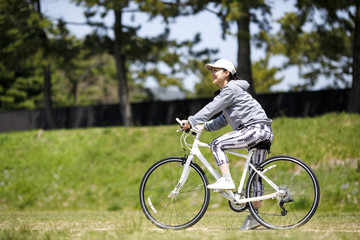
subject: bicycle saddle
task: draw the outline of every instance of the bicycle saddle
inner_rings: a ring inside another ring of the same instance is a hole
[[[271,141],[267,140],[265,140],[261,142],[250,148],[248,149],[255,149],[253,148],[259,149],[263,149],[270,150],[272,142],[271,144]]]

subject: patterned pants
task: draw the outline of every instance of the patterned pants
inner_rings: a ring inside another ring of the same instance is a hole
[[[233,149],[248,149],[265,140],[269,140],[272,142],[274,138],[271,126],[264,124],[258,123],[223,135],[219,137],[214,139],[211,144],[211,149],[216,162],[218,166],[229,162],[224,150]],[[251,161],[256,165],[260,163],[266,159],[267,150],[261,149],[255,151]],[[257,178],[253,187],[253,196],[261,196],[263,191],[262,179],[257,176],[255,177]],[[252,169],[249,169],[249,174],[252,174]]]

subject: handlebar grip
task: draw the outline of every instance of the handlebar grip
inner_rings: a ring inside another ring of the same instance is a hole
[[[178,118],[176,118],[176,121],[180,124],[181,124],[181,120]]]
[[[185,126],[185,124],[181,122],[182,121],[178,118],[176,118],[176,120],[180,125]]]

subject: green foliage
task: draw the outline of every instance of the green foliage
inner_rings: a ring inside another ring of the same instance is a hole
[[[146,127],[137,127],[133,128],[115,127],[48,131],[38,130],[22,132],[4,133],[0,135],[0,211],[19,209],[24,210],[116,210],[139,209],[138,196],[138,188],[143,175],[148,168],[158,160],[170,156],[181,156],[185,154],[179,144],[179,133],[175,132],[177,126]],[[358,147],[360,115],[336,114],[328,114],[320,117],[300,119],[278,118],[274,120],[273,128],[275,139],[270,156],[285,154],[300,158],[310,165],[318,176],[321,188],[321,196],[320,211],[331,210],[351,211],[357,209],[359,197],[358,187],[360,179],[360,151]],[[234,158],[230,158],[231,169],[235,179],[239,179],[241,166],[241,162]],[[202,141],[207,142],[224,133],[230,131],[228,127],[220,131],[202,134]],[[213,206],[227,207],[227,201],[217,196],[211,199]],[[205,149],[204,154],[216,169],[210,151]],[[214,180],[208,175],[209,181]]]
[[[218,86],[213,84],[211,76],[211,72],[204,67],[207,62],[206,63],[202,62],[194,62],[193,65],[198,69],[197,71],[197,75],[200,80],[200,82],[195,85],[195,89],[196,95],[195,97],[199,98],[208,97],[212,97],[214,96],[214,92],[219,89]]]
[[[44,66],[50,67],[53,106],[62,106],[105,104],[118,102],[120,89],[118,76],[127,83],[130,92],[129,99],[134,102],[153,99],[150,91],[144,87],[147,80],[155,80],[160,87],[177,86],[180,91],[187,92],[183,81],[189,75],[195,74],[200,80],[195,93],[187,93],[187,97],[210,97],[216,88],[211,83],[210,74],[203,68],[203,64],[209,61],[217,53],[218,49],[197,49],[201,40],[201,35],[197,34],[191,39],[184,41],[169,39],[172,23],[178,17],[184,17],[206,11],[214,13],[214,17],[219,18],[224,38],[229,35],[238,37],[240,50],[249,49],[249,38],[257,48],[266,46],[267,58],[252,64],[250,71],[248,62],[241,62],[248,59],[247,51],[240,51],[238,71],[259,92],[269,91],[270,86],[282,80],[274,77],[279,70],[295,65],[300,68],[301,78],[306,80],[306,84],[294,85],[292,89],[306,89],[315,85],[320,77],[327,78],[329,88],[339,88],[350,87],[351,74],[357,75],[357,61],[353,61],[359,51],[356,48],[356,23],[357,1],[323,1],[319,0],[305,1],[296,1],[297,12],[287,13],[278,20],[281,26],[280,31],[274,35],[268,35],[271,25],[271,4],[263,0],[251,1],[224,0],[215,2],[206,0],[186,1],[122,0],[110,1],[88,0],[73,0],[72,2],[84,7],[84,13],[87,18],[87,24],[95,30],[83,39],[76,39],[67,28],[67,23],[62,20],[43,15],[40,11],[40,1],[16,0],[7,0],[0,3],[0,30],[2,34],[0,41],[0,110],[8,110],[45,107],[43,101]],[[120,23],[120,27],[106,26],[102,19],[110,14],[116,13],[120,15],[127,12],[132,12],[134,17],[138,12],[147,14],[150,22],[155,17],[161,17],[166,24],[162,33],[157,36],[140,38],[138,34],[141,24],[137,26],[126,26]],[[284,55],[288,60],[281,69],[268,67],[268,58],[274,55]],[[116,55],[114,46],[118,46],[122,61],[117,74],[114,60]],[[248,30],[249,21],[259,27],[259,33],[251,35]],[[118,41],[108,34],[109,30],[120,29]],[[237,24],[238,32],[230,32],[231,24]],[[318,18],[319,12],[324,17]]]
[[[34,108],[37,104],[39,100],[42,87],[42,80],[39,74],[37,52],[41,40],[39,37],[39,29],[45,29],[50,26],[50,22],[43,19],[31,9],[30,4],[19,0],[7,1],[0,4],[0,12],[8,14],[2,14],[0,18],[0,30],[2,34],[0,41],[0,109]]]
[[[43,107],[43,95],[44,65],[50,66],[55,73],[64,69],[70,74],[73,63],[73,59],[76,58],[80,50],[80,43],[72,36],[70,36],[65,24],[60,19],[56,25],[48,19],[43,17],[35,1],[31,2],[22,0],[13,0],[11,1],[6,1],[0,5],[0,11],[6,13],[0,20],[0,30],[4,33],[0,43],[1,48],[0,53],[0,109],[5,110],[9,110],[27,108],[36,108]],[[61,81],[66,81],[66,79],[61,79]]]
[[[349,79],[351,79],[355,34],[355,19],[353,11],[356,3],[352,1],[334,1],[328,2],[313,0],[315,1],[297,1],[298,12],[287,13],[277,21],[281,24],[280,31],[274,36],[268,37],[264,30],[260,35],[260,38],[268,42],[268,47],[267,52],[275,55],[278,54],[286,56],[288,59],[283,68],[294,65],[299,67],[301,77],[307,82],[292,87],[295,89],[306,89],[314,86],[321,77],[327,78],[327,86],[330,88],[339,88],[350,87]],[[322,14],[321,20],[315,16]]]
[[[186,92],[183,82],[187,75],[192,73],[198,75],[199,77],[204,76],[199,71],[198,66],[201,65],[201,69],[204,69],[204,65],[200,64],[207,61],[211,55],[216,53],[217,49],[205,49],[195,50],[201,41],[201,38],[199,34],[195,35],[193,39],[180,42],[178,41],[168,39],[170,33],[168,30],[159,36],[135,41],[137,48],[138,54],[133,54],[134,58],[128,59],[136,66],[142,66],[131,73],[135,83],[142,83],[150,78],[156,81],[158,85],[163,87],[172,86],[177,86],[182,91]]]
[[[169,39],[170,33],[168,26],[165,27],[164,31],[157,36],[151,37],[142,37],[138,36],[138,31],[141,26],[134,27],[130,26],[122,26],[120,51],[126,64],[127,79],[127,83],[130,87],[130,97],[131,101],[148,100],[152,98],[151,94],[143,87],[145,82],[150,79],[155,80],[158,85],[163,87],[172,86],[176,86],[182,91],[186,92],[183,82],[184,76],[192,69],[190,65],[192,61],[202,61],[202,59],[208,58],[210,54],[216,53],[216,51],[207,49],[194,50],[201,41],[200,37],[197,33],[193,39],[181,42]],[[101,22],[95,22],[91,19],[99,12],[103,12],[102,17],[111,11],[115,10],[123,12],[144,12],[149,14],[149,20],[159,15],[168,23],[168,19],[184,15],[190,14],[191,4],[180,7],[169,2],[154,1],[150,0],[142,1],[134,1],[133,4],[128,4],[132,1],[119,1],[115,4],[110,2],[83,0],[75,0],[78,4],[89,7],[85,11],[88,19],[92,24],[107,29]],[[116,41],[106,35],[101,34],[95,30],[93,34],[86,36],[85,43],[86,46],[99,52],[107,51],[110,55],[117,55],[114,51],[114,45]]]
[[[216,4],[218,11],[217,15],[220,17],[222,30],[223,30],[222,37],[225,38],[227,34],[232,35],[236,35],[241,38],[245,38],[246,40],[250,40],[250,32],[243,32],[239,28],[237,33],[230,33],[230,27],[231,23],[238,23],[241,19],[245,17],[249,17],[250,21],[257,24],[260,29],[264,29],[269,30],[270,5],[263,0],[245,0],[241,1],[233,0],[223,0]],[[255,14],[256,10],[262,13],[260,14]],[[244,45],[240,47],[245,47]]]
[[[90,54],[88,50],[82,50],[75,58],[71,60],[71,63],[53,73],[54,82],[53,86],[54,94],[54,101],[57,106],[71,106],[78,105],[80,106],[102,104],[114,104],[118,102],[118,96],[116,79],[115,74],[116,76],[114,58],[108,54],[98,54],[94,55]]]
[[[79,40],[70,34],[63,20],[58,20],[57,24],[53,24],[39,12],[35,2],[30,2],[23,0],[11,0],[0,4],[0,11],[6,13],[0,17],[0,29],[3,35],[0,41],[0,109],[7,110],[43,107],[43,84],[44,76],[43,65],[51,66],[52,98],[55,106],[89,105],[114,103],[118,102],[118,95],[115,66],[115,61],[108,56],[114,55],[114,40],[98,31],[86,36],[84,40]],[[184,60],[184,53],[200,58],[202,54],[209,54],[206,50],[196,51],[192,50],[199,41],[199,37],[195,36],[193,41],[186,41],[179,43],[168,39],[169,33],[167,29],[157,37],[142,39],[137,36],[138,27],[123,26],[123,31],[121,37],[121,53],[126,56],[127,80],[131,92],[130,99],[136,101],[147,99],[151,99],[151,94],[143,87],[146,80],[150,78],[154,79],[162,86],[175,85],[183,90],[182,78],[176,74],[186,72],[188,60]],[[77,3],[89,6],[87,10],[90,25],[97,29],[108,28],[101,22],[92,22],[92,17],[99,13],[104,18],[109,11],[116,10],[120,11],[129,6],[129,1],[104,2],[94,1],[76,1]]]
[[[282,81],[284,79],[282,78],[276,79],[275,75],[279,69],[275,67],[268,68],[269,59],[268,57],[264,59],[261,59],[253,64],[252,65],[253,80],[255,89],[255,92],[260,93],[270,92],[270,87]]]

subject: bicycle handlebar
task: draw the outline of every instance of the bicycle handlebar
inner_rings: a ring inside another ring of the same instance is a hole
[[[180,131],[190,132],[191,130],[194,135],[195,135],[200,132],[201,132],[201,130],[195,127],[191,127],[190,125],[190,128],[186,129],[184,129],[185,123],[184,123],[178,118],[176,118],[176,121],[180,124],[181,128],[176,131],[182,130]]]
[[[181,122],[182,121],[178,118],[176,118],[176,121],[182,126],[186,125],[185,124]]]

